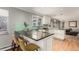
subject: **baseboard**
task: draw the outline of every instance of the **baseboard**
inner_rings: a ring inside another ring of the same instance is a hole
[[[2,48],[0,48],[0,51],[5,51],[12,48],[12,45],[7,46]]]

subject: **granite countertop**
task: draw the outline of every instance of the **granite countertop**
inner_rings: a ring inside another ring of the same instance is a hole
[[[39,42],[38,41],[44,39],[44,38],[48,37],[54,34],[47,33],[47,32],[45,33],[45,32],[40,33],[40,32],[37,31],[37,32],[34,32],[34,33],[33,32],[25,32],[21,34],[27,37]],[[34,37],[38,37],[38,38],[34,38]],[[33,36],[35,36],[33,37]],[[39,37],[39,36],[41,36]]]

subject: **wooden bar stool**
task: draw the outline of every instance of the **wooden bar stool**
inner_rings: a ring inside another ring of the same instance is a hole
[[[27,44],[20,36],[18,39],[19,40],[19,44],[20,48],[24,51],[38,51],[38,49],[41,48],[37,45],[33,43],[31,43]]]

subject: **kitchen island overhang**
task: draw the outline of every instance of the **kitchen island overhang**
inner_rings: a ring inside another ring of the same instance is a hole
[[[30,41],[28,42],[33,43],[39,46],[40,47],[39,51],[52,51],[53,38],[53,35],[55,34],[50,34],[50,35],[43,37],[39,39],[35,39],[27,36],[25,35],[23,35],[24,39]]]

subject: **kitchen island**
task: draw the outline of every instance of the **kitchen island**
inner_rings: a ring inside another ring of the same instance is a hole
[[[39,46],[40,47],[39,51],[51,51],[52,49],[52,45],[53,41],[52,43],[53,38],[53,34],[48,34],[50,33],[46,34],[45,32],[37,31],[35,32],[34,30],[32,33],[28,35],[29,34],[25,34],[28,32],[25,32],[21,35],[23,36],[25,40],[30,41],[28,42],[33,43]]]
[[[39,46],[40,47],[39,51],[52,51],[52,47],[53,39],[53,34],[51,34],[45,37],[43,37],[39,39],[30,38],[30,37],[23,35],[24,39],[30,41],[28,42],[33,43]]]

